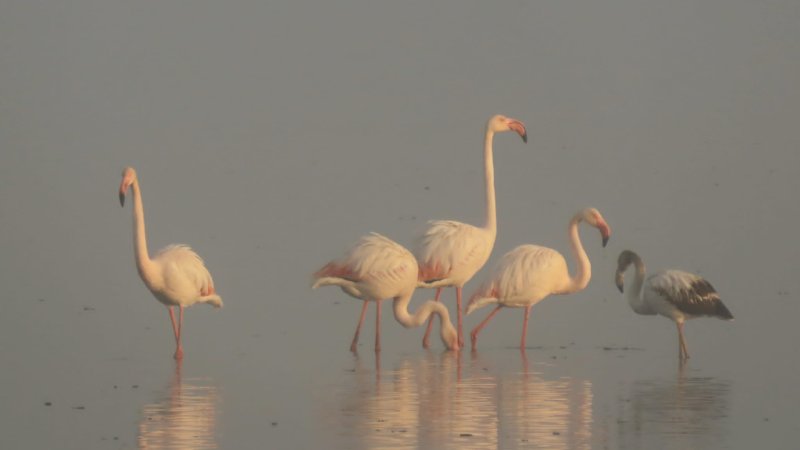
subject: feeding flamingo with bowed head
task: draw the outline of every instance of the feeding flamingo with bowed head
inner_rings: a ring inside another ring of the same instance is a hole
[[[484,154],[486,201],[485,223],[483,228],[455,221],[445,220],[431,221],[426,231],[417,238],[414,252],[420,266],[419,287],[436,288],[435,300],[439,301],[442,288],[450,286],[455,287],[457,304],[457,322],[459,345],[463,347],[462,302],[462,288],[483,266],[489,258],[496,238],[497,228],[493,157],[493,138],[496,133],[512,131],[518,133],[527,143],[527,133],[524,125],[521,121],[496,114],[488,120],[485,131]],[[432,323],[429,323],[423,339],[423,347],[428,348]]]
[[[578,226],[582,221],[598,229],[601,234],[604,248],[610,236],[610,228],[598,210],[591,208],[586,208],[575,214],[569,222],[568,230],[573,257],[577,260],[577,272],[574,277],[570,276],[565,258],[556,250],[535,245],[521,245],[505,254],[497,264],[488,280],[484,282],[470,298],[466,313],[469,314],[477,309],[490,304],[497,304],[496,308],[477,326],[471,332],[472,350],[476,349],[478,335],[496,313],[503,307],[525,308],[522,335],[519,348],[524,349],[525,345],[529,314],[532,306],[552,294],[569,294],[583,290],[588,284],[591,278],[591,264],[580,240]]]
[[[626,295],[628,302],[635,313],[643,315],[661,315],[674,321],[677,327],[679,339],[679,359],[684,362],[689,356],[683,332],[685,320],[703,316],[715,317],[725,320],[734,320],[733,316],[721,300],[717,292],[709,282],[700,276],[680,270],[667,270],[656,273],[646,278],[646,268],[641,258],[633,251],[625,250],[618,256],[618,266],[615,276],[615,283],[619,290],[624,293],[624,273],[631,264],[635,266],[635,277]]]
[[[429,301],[422,305],[413,316],[409,315],[407,308],[417,284],[418,267],[416,259],[408,250],[391,240],[377,233],[372,233],[363,237],[346,254],[343,258],[328,263],[313,275],[314,282],[312,288],[329,285],[339,286],[344,292],[355,298],[363,300],[360,318],[350,349],[355,353],[361,327],[364,321],[369,300],[376,302],[376,323],[375,352],[380,351],[380,328],[381,300],[389,298],[394,298],[394,315],[397,321],[406,328],[419,326],[433,314],[439,314],[441,325],[441,338],[446,347],[451,350],[458,350],[457,333],[450,320],[447,308],[440,303]]]
[[[174,358],[180,360],[183,356],[181,337],[184,307],[199,303],[206,303],[218,308],[223,306],[222,299],[215,292],[213,280],[202,259],[189,246],[172,244],[162,249],[151,259],[148,253],[146,240],[143,207],[140,188],[136,172],[132,167],[126,167],[122,174],[122,181],[119,188],[120,205],[123,206],[128,188],[133,192],[133,218],[135,259],[138,272],[144,283],[158,301],[165,305],[168,309],[176,343]],[[176,325],[173,307],[179,307],[179,320]]]

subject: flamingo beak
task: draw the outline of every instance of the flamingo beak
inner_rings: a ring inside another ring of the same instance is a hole
[[[608,225],[604,223],[600,223],[598,226],[602,236],[602,247],[606,247],[608,240],[609,242],[611,232],[609,227]]]
[[[124,203],[127,190],[131,184],[127,179],[123,179],[122,183],[120,185],[119,192],[119,196],[120,204],[123,208],[124,207]]]
[[[519,134],[524,142],[527,143],[527,132],[525,126],[521,121],[515,120],[510,120],[508,124],[509,128]]]
[[[624,293],[624,290],[623,275],[621,272],[617,272],[615,278],[615,283],[620,292],[620,293]]]

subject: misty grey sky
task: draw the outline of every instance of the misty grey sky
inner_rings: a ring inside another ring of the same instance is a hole
[[[601,253],[597,235],[582,234],[601,278],[621,248],[636,248],[653,268],[676,265],[705,271],[713,279],[738,277],[742,303],[766,284],[796,283],[793,266],[760,267],[766,260],[795,261],[800,181],[800,88],[800,3],[793,1],[581,1],[287,2],[193,1],[5,1],[0,4],[0,276],[6,295],[17,298],[62,297],[81,303],[88,297],[115,303],[148,296],[133,271],[129,209],[120,209],[115,196],[123,166],[135,165],[141,180],[151,250],[172,242],[190,243],[206,259],[224,296],[239,308],[239,318],[247,322],[252,292],[277,291],[269,307],[288,314],[300,311],[309,273],[367,231],[379,231],[408,246],[425,220],[450,218],[478,222],[483,214],[481,152],[483,125],[489,116],[500,112],[526,121],[531,141],[526,145],[508,134],[494,141],[500,231],[491,262],[518,243],[535,242],[566,250],[565,225],[573,211],[588,205],[599,207],[615,232],[609,248]],[[609,295],[610,280],[603,280],[588,291]],[[756,269],[767,273],[747,283],[737,276]]]

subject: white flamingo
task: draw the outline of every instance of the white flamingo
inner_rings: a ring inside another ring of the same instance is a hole
[[[148,253],[146,240],[143,207],[140,188],[136,172],[133,168],[128,167],[123,170],[119,193],[120,205],[124,206],[125,195],[130,187],[133,194],[133,214],[134,244],[136,265],[141,279],[157,300],[168,308],[176,343],[175,359],[180,360],[183,356],[181,341],[181,333],[184,307],[199,303],[206,303],[218,308],[223,306],[222,299],[215,292],[213,280],[202,259],[188,246],[177,244],[170,245],[162,249],[151,259]],[[179,320],[177,324],[174,317],[173,306],[179,307]]]
[[[438,314],[441,322],[441,337],[447,349],[458,350],[457,333],[450,320],[447,308],[440,303],[430,301],[421,306],[413,316],[409,315],[407,308],[417,284],[418,267],[416,259],[408,250],[391,240],[377,233],[372,233],[361,238],[354,247],[349,250],[343,258],[328,263],[313,275],[314,282],[312,288],[329,285],[339,286],[344,292],[353,297],[364,301],[358,325],[350,349],[355,353],[360,330],[363,323],[369,301],[376,301],[376,325],[375,352],[380,351],[380,326],[381,300],[389,298],[394,298],[394,314],[397,321],[406,328],[419,326],[433,314]]]
[[[625,250],[618,256],[618,266],[615,276],[615,283],[619,290],[624,293],[624,273],[631,264],[635,266],[635,277],[627,292],[626,297],[633,311],[642,315],[654,315],[659,314],[676,322],[679,339],[679,359],[684,362],[689,356],[683,332],[685,320],[703,316],[715,317],[725,320],[734,320],[733,316],[721,300],[717,292],[709,282],[700,276],[680,270],[663,270],[646,278],[646,268],[641,258],[633,251]]]
[[[583,221],[599,230],[602,236],[604,248],[610,236],[610,229],[600,212],[593,208],[586,208],[575,214],[570,221],[568,227],[572,253],[577,262],[577,272],[574,278],[570,276],[565,258],[556,250],[535,245],[521,245],[505,254],[495,267],[489,279],[483,283],[471,297],[466,311],[467,315],[477,309],[490,304],[497,304],[496,308],[477,326],[471,332],[472,349],[476,349],[478,334],[502,307],[510,307],[525,308],[522,336],[519,347],[524,350],[529,314],[532,306],[552,294],[569,294],[583,290],[588,284],[591,278],[591,263],[581,243],[578,230],[579,223]]]
[[[417,238],[414,252],[420,266],[419,287],[436,288],[435,300],[439,301],[442,288],[451,286],[455,287],[457,304],[457,322],[459,345],[463,347],[462,302],[462,288],[488,260],[496,238],[497,228],[493,157],[493,138],[495,133],[515,131],[527,142],[527,134],[525,126],[521,121],[500,115],[496,115],[488,120],[485,133],[484,152],[486,203],[486,217],[484,227],[479,227],[455,221],[447,220],[431,221],[427,230]],[[428,348],[432,323],[429,323],[423,339],[423,347]]]

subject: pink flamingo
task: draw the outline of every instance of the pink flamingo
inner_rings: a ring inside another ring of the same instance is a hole
[[[157,300],[168,308],[176,343],[175,359],[179,360],[183,358],[183,351],[181,343],[181,333],[184,307],[199,303],[206,303],[218,308],[223,306],[222,299],[215,292],[213,280],[202,259],[188,246],[172,244],[162,249],[151,260],[147,248],[142,200],[137,176],[134,168],[128,167],[123,170],[119,193],[120,205],[124,206],[125,196],[129,188],[133,191],[134,244],[136,265],[141,279]],[[176,325],[173,309],[174,305],[179,308],[179,321]]]
[[[456,289],[458,335],[459,345],[463,347],[462,302],[462,288],[488,260],[494,244],[497,230],[493,156],[493,138],[495,133],[515,131],[527,142],[527,133],[524,124],[520,121],[500,115],[496,115],[488,120],[485,133],[484,152],[486,199],[486,219],[483,228],[455,221],[445,220],[431,221],[427,230],[417,238],[414,252],[420,266],[419,279],[419,287],[436,288],[435,300],[439,301],[442,288],[452,286]],[[432,323],[429,322],[423,340],[423,347],[428,348]]]
[[[674,321],[677,327],[679,339],[679,359],[684,362],[689,356],[683,333],[684,322],[688,319],[704,316],[716,317],[725,320],[734,320],[733,316],[721,300],[717,292],[709,282],[700,276],[680,270],[667,270],[656,273],[646,278],[646,268],[641,258],[633,251],[625,250],[618,256],[618,266],[615,276],[615,282],[620,292],[624,292],[624,274],[627,268],[633,264],[636,270],[634,280],[626,296],[633,311],[642,315],[661,315]]]
[[[519,348],[524,349],[525,345],[529,314],[532,306],[552,294],[569,294],[583,290],[588,284],[591,278],[591,264],[581,243],[578,231],[578,224],[583,221],[599,230],[602,236],[604,248],[610,236],[610,229],[601,214],[595,208],[586,208],[573,216],[569,223],[568,229],[572,252],[577,262],[577,272],[574,278],[570,276],[565,258],[556,250],[535,245],[521,245],[505,254],[495,267],[491,276],[477,290],[471,297],[466,311],[467,315],[477,309],[490,304],[497,304],[496,308],[477,326],[471,332],[472,349],[476,349],[478,334],[502,307],[525,307],[522,335]]]
[[[360,318],[350,349],[355,353],[361,327],[363,324],[369,301],[376,301],[376,319],[375,351],[380,352],[380,328],[381,300],[389,298],[394,298],[394,315],[397,321],[406,328],[419,326],[433,314],[439,314],[441,325],[441,339],[449,350],[458,350],[457,333],[450,320],[447,308],[439,302],[427,301],[413,316],[409,315],[407,308],[417,284],[418,267],[416,259],[408,250],[391,240],[377,233],[372,233],[363,237],[342,258],[328,263],[313,275],[314,282],[312,288],[329,285],[339,286],[344,292],[355,298],[363,300]]]

